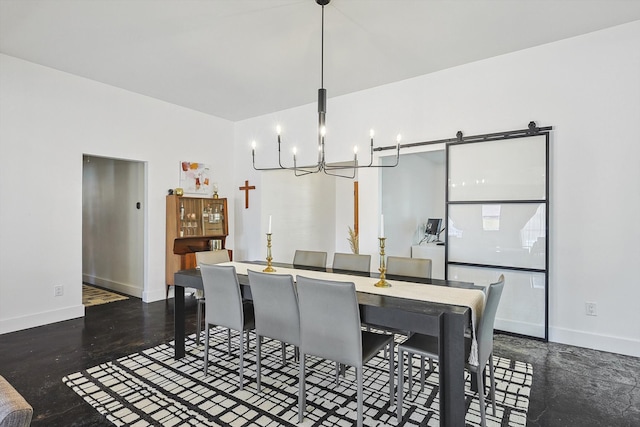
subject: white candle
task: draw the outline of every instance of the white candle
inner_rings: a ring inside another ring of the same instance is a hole
[[[385,215],[381,214],[380,225],[380,237],[383,238],[384,238],[384,216]]]
[[[272,217],[270,214],[269,218],[268,229],[268,234],[271,234],[272,232]]]

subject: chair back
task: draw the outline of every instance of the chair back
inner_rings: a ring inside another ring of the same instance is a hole
[[[294,255],[293,264],[302,266],[319,267],[326,268],[327,264],[327,253],[325,252],[314,251],[300,250],[296,250]]]
[[[244,321],[242,297],[239,284],[234,266],[223,266],[217,265],[201,264],[201,272],[205,296],[207,300],[205,307],[205,319],[207,323],[229,328],[240,331],[244,330]]]
[[[218,250],[195,252],[197,266],[201,266],[201,264],[217,264],[231,261],[230,260],[228,250],[224,249],[222,250]]]
[[[362,351],[362,339],[359,310],[354,283],[332,281],[309,278],[298,275],[297,282],[300,316],[300,348],[302,353],[316,356],[350,366],[359,367],[363,366]]]
[[[404,257],[388,256],[386,263],[386,275],[393,275],[423,278],[431,278],[432,266],[432,259],[412,258]]]
[[[484,310],[478,326],[477,340],[478,342],[478,360],[481,367],[485,364],[493,350],[493,336],[495,319],[497,310],[504,286],[504,276],[501,274],[497,282],[490,284],[487,290],[487,295]]]
[[[345,253],[335,253],[334,255],[332,267],[335,270],[344,270],[362,272],[370,272],[371,255],[365,255]]]
[[[253,301],[256,325],[256,331],[258,335],[274,339],[298,346],[300,341],[300,321],[297,297],[292,276],[258,272],[249,270],[248,274]]]

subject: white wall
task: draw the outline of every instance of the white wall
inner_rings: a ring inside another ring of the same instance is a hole
[[[351,158],[352,144],[342,142],[360,140],[366,145],[366,131],[375,123],[379,145],[392,145],[395,134],[401,130],[406,143],[454,137],[458,129],[469,135],[525,128],[532,119],[541,126],[554,125],[551,144],[550,281],[550,340],[558,342],[640,356],[640,312],[637,308],[640,288],[634,263],[640,258],[640,223],[637,218],[640,211],[640,143],[637,130],[640,112],[640,20],[632,23],[345,96],[329,99],[327,117],[331,124],[331,136],[326,136],[332,162]],[[261,174],[250,169],[250,139],[259,140],[261,165],[274,166],[267,153],[276,151],[273,129],[277,122],[298,129],[308,128],[312,136],[303,138],[296,134],[291,140],[312,142],[316,119],[314,105],[307,106],[236,123],[236,176],[249,176],[259,184]],[[375,254],[377,250],[377,229],[380,210],[378,170],[360,171],[361,252]],[[609,227],[605,237],[591,233],[592,224],[601,224],[604,219]],[[598,303],[598,317],[586,317],[585,301]],[[337,211],[352,203],[343,199],[345,192],[338,192]],[[242,235],[248,236],[255,230],[245,220]],[[240,244],[249,249],[254,242],[248,238]],[[346,229],[347,225],[336,222],[336,230]],[[258,208],[253,214],[259,219],[260,213]]]
[[[237,195],[232,170],[233,147],[228,143],[233,139],[233,124],[227,121],[4,55],[0,55],[0,156],[2,163],[0,170],[0,333],[12,331],[80,316],[85,312],[81,302],[82,255],[82,154],[88,153],[100,156],[147,162],[148,186],[146,190],[147,226],[145,233],[145,271],[143,300],[150,301],[165,298],[164,267],[165,196],[168,188],[179,187],[179,160],[207,162],[213,166],[213,179],[219,183],[221,197]],[[64,286],[64,296],[54,297],[53,287],[56,283]],[[230,205],[231,230],[233,226],[233,201]],[[233,235],[228,246],[233,247]]]
[[[266,234],[268,227],[268,216],[272,215],[272,256],[274,262],[280,262],[291,263],[296,249],[328,252],[328,264],[332,260],[331,255],[335,247],[335,240],[332,233],[335,228],[335,179],[316,174],[296,178],[290,171],[274,171],[263,176],[262,183],[263,189],[262,196],[263,226],[261,234],[262,240],[261,250],[263,254],[258,259],[264,260],[266,256]]]
[[[439,218],[444,220],[445,212],[445,174],[443,146],[437,145],[440,150],[421,153],[403,154],[398,167],[382,169],[382,211],[384,215],[386,229],[393,232],[387,234],[385,253],[389,256],[411,257],[411,245],[419,243],[417,230],[420,224],[424,225],[429,218]],[[435,147],[424,147],[431,150]]]

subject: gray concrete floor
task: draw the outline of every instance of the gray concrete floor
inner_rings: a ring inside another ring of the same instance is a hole
[[[527,426],[640,426],[640,358],[621,355],[554,343],[545,343],[533,340],[497,334],[494,343],[494,354],[533,364],[533,380],[527,422]]]

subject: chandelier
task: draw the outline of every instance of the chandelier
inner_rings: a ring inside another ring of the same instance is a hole
[[[318,91],[318,157],[316,165],[302,166],[298,166],[296,157],[297,151],[295,147],[293,149],[293,166],[284,166],[282,162],[281,153],[281,127],[277,126],[278,161],[279,167],[267,168],[258,168],[255,164],[255,156],[256,142],[252,141],[252,158],[253,168],[260,171],[269,170],[293,170],[296,176],[302,176],[315,173],[323,172],[328,175],[354,179],[358,168],[375,168],[394,167],[398,165],[399,159],[401,135],[398,134],[396,140],[396,150],[395,163],[387,165],[373,165],[374,137],[374,131],[370,129],[370,156],[369,163],[365,165],[358,165],[358,148],[354,145],[354,156],[352,164],[348,165],[340,164],[328,164],[325,160],[325,139],[326,129],[325,125],[327,92],[324,86],[324,6],[329,4],[330,0],[316,0],[316,3],[322,7],[321,44],[321,87]],[[351,174],[348,174],[347,170],[351,170]]]

